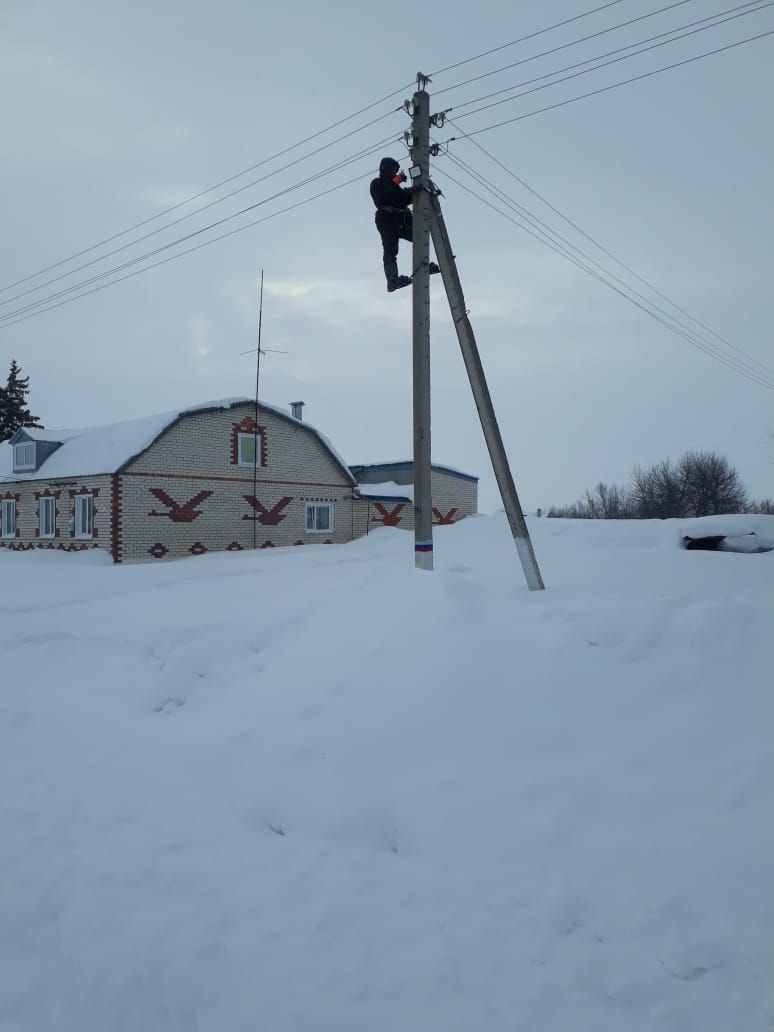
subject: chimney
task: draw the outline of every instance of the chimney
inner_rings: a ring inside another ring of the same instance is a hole
[[[295,401],[290,403],[291,416],[299,421],[302,421],[302,410],[305,404],[303,401]]]

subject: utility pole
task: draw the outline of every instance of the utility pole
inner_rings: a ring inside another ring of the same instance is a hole
[[[430,229],[452,316],[495,475],[523,571],[530,590],[543,590],[544,586],[503,443],[472,327],[468,316],[460,279],[440,206],[439,193],[432,186],[430,197]]]
[[[429,135],[430,129],[429,96],[426,89],[429,78],[418,72],[417,87],[412,103],[411,158],[412,162],[411,175],[414,188],[413,207],[413,298],[413,462],[415,565],[418,569],[433,570],[433,563],[431,469],[430,339],[429,242],[430,184],[429,167],[430,145]]]

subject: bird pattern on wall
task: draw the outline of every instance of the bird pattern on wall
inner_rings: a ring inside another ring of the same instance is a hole
[[[180,523],[193,522],[201,513],[200,504],[212,495],[212,491],[206,490],[198,493],[187,501],[182,503],[175,501],[164,489],[151,487],[150,491],[168,510],[163,512],[154,509],[149,512],[148,516],[167,517],[173,522]]]

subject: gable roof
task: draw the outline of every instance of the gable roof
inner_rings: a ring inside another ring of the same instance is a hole
[[[235,407],[255,404],[254,399],[238,397],[202,403],[164,413],[102,426],[80,429],[40,430],[25,427],[24,432],[31,440],[62,444],[48,458],[44,459],[37,471],[22,473],[13,473],[13,448],[10,441],[0,444],[0,482],[37,480],[117,473],[146,450],[165,432],[187,415],[209,411],[227,410]],[[296,419],[284,410],[261,402],[258,409],[269,412],[313,433],[340,468],[349,484],[355,483],[349,468],[328,439],[309,423]]]

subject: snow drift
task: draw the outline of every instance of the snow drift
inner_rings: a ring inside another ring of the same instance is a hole
[[[435,574],[415,573],[409,536],[383,530],[350,545],[213,555],[157,566],[112,567],[101,554],[0,554],[0,918],[0,1029],[16,1032],[255,1031],[395,1032],[696,1030],[761,1032],[771,1027],[772,872],[774,868],[772,704],[774,556],[688,552],[679,548],[677,523],[531,521],[548,592],[526,592],[503,516],[474,518],[438,531]]]

